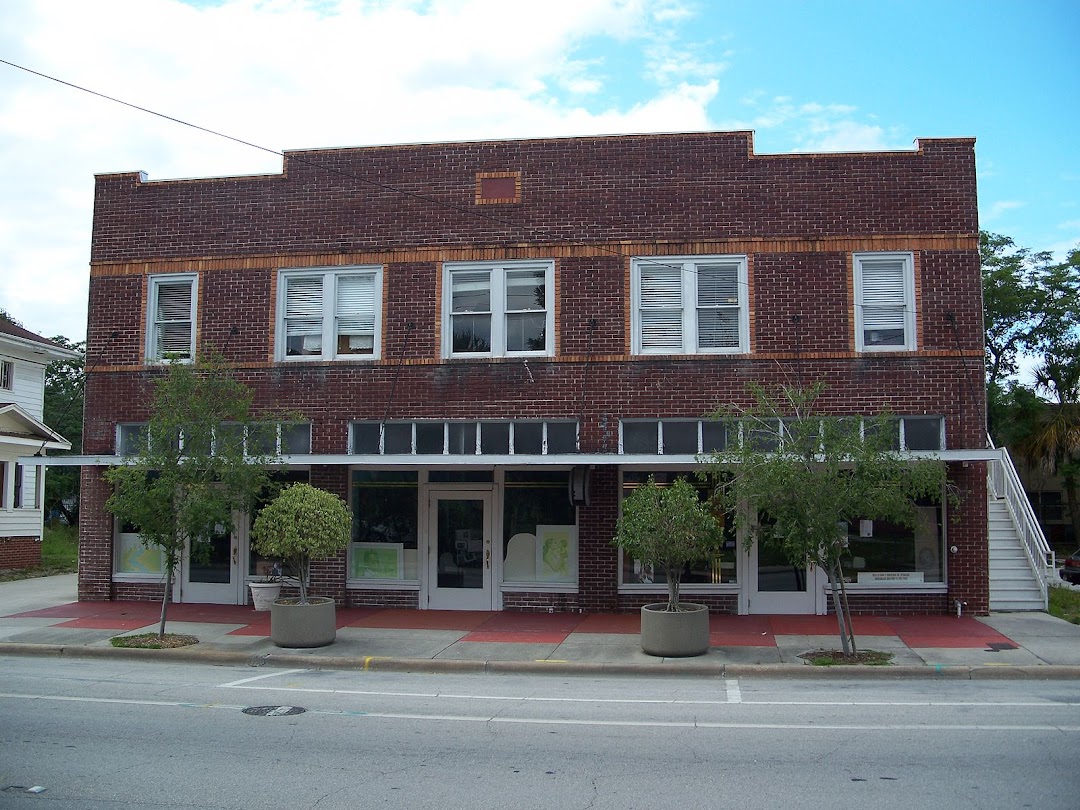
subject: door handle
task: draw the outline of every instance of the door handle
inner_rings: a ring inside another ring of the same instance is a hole
[[[490,569],[491,565],[491,552],[490,548],[485,551],[485,568]]]
[[[236,565],[238,561],[238,546],[234,543],[231,550],[232,552],[232,564]]]

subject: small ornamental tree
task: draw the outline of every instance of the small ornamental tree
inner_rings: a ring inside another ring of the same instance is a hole
[[[616,535],[612,542],[633,558],[664,571],[669,586],[668,611],[680,611],[679,592],[682,574],[687,564],[710,558],[721,550],[723,539],[722,527],[712,512],[709,504],[699,498],[697,489],[684,478],[678,478],[669,486],[659,486],[651,476],[646,483],[630,493],[622,502],[622,513],[617,522]]]
[[[196,561],[208,559],[211,537],[233,524],[233,512],[249,510],[272,483],[265,465],[271,458],[245,453],[245,434],[265,422],[251,418],[251,390],[234,378],[222,358],[214,356],[191,363],[172,362],[154,384],[151,414],[137,450],[129,464],[110,468],[104,476],[114,489],[105,507],[122,521],[134,525],[144,545],[161,549],[164,558],[165,582],[158,636],[163,637],[175,574],[186,552]]]
[[[335,495],[307,484],[297,484],[287,488],[261,510],[252,527],[252,534],[256,549],[263,556],[282,559],[298,578],[301,604],[308,603],[307,590],[308,564],[312,559],[322,559],[332,556],[347,546],[351,537],[352,520],[344,501]]]
[[[817,565],[828,574],[844,655],[857,653],[846,596],[841,558],[848,542],[844,525],[858,519],[878,519],[913,526],[917,520],[916,499],[941,500],[947,486],[945,464],[937,459],[908,459],[892,448],[897,424],[884,415],[866,419],[821,414],[815,406],[825,386],[819,383],[808,388],[782,387],[774,398],[760,384],[749,387],[755,405],[745,410],[728,409],[719,415],[730,419],[728,447],[710,456],[711,477],[715,480],[715,496],[725,510],[732,512],[748,549],[755,542],[779,548],[793,566]]]

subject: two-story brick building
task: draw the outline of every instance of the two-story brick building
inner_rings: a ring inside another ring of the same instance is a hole
[[[827,411],[857,417],[892,412],[900,450],[943,457],[963,499],[955,510],[927,503],[915,529],[864,521],[851,528],[850,594],[857,611],[948,612],[959,599],[977,613],[988,609],[986,447],[981,290],[973,139],[922,139],[911,152],[755,155],[751,132],[732,132],[433,144],[288,152],[281,175],[150,182],[140,172],[97,176],[90,287],[80,599],[147,598],[160,594],[160,560],[105,512],[104,466],[123,454],[147,417],[148,386],[166,357],[190,357],[210,347],[226,355],[261,406],[303,414],[303,423],[284,425],[261,446],[282,453],[284,474],[342,495],[355,513],[355,533],[349,552],[314,567],[315,588],[345,604],[450,609],[622,611],[656,599],[665,587],[660,576],[611,546],[621,494],[652,473],[661,479],[692,471],[699,454],[724,446],[724,427],[706,416],[719,405],[748,402],[747,382],[825,382]],[[732,536],[725,553],[687,573],[683,592],[726,612],[825,612],[824,574],[787,565]],[[239,516],[207,565],[185,562],[175,595],[181,601],[245,602],[245,583],[265,564],[249,549],[247,516]]]

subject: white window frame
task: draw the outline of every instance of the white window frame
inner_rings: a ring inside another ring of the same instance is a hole
[[[914,254],[910,252],[873,252],[853,254],[854,299],[855,309],[855,343],[857,352],[903,352],[916,350],[915,286],[914,281]],[[864,261],[902,261],[903,288],[895,298],[895,306],[903,305],[902,317],[904,334],[904,345],[875,345],[865,341],[863,287]]]
[[[148,280],[147,318],[145,355],[148,362],[155,363],[167,362],[171,359],[158,352],[158,335],[161,322],[158,317],[159,301],[159,291],[162,287],[190,285],[189,332],[188,352],[186,357],[180,356],[176,358],[182,362],[192,362],[195,358],[196,344],[198,293],[198,273],[185,273],[183,274],[170,274],[150,276]],[[173,319],[172,322],[183,322],[184,319]]]
[[[442,356],[446,358],[467,357],[540,357],[554,356],[555,293],[553,260],[523,260],[504,262],[465,262],[443,263],[443,276]],[[523,351],[508,351],[506,347],[506,275],[512,271],[538,270],[544,272],[545,296],[545,348],[541,350]],[[453,314],[452,310],[453,274],[464,272],[490,272],[490,300],[491,304],[490,351],[480,352],[453,352]]]
[[[632,353],[637,355],[700,354],[749,354],[748,260],[746,255],[709,255],[705,256],[663,256],[634,258],[631,263],[632,299]],[[699,346],[698,329],[698,267],[712,264],[737,264],[738,346],[712,348]],[[678,268],[681,274],[678,308],[681,313],[679,346],[649,347],[644,345],[643,334],[642,270],[656,264]]]
[[[278,361],[291,362],[311,362],[326,361],[369,362],[381,358],[382,299],[383,267],[379,265],[358,265],[349,267],[289,269],[279,270],[277,281],[277,301],[275,321],[276,331],[275,356]],[[337,353],[337,305],[338,283],[342,277],[368,275],[373,278],[373,347],[371,353]],[[321,341],[321,352],[317,354],[287,356],[286,300],[288,280],[300,278],[322,278]]]
[[[15,366],[13,361],[4,360],[0,362],[0,389],[5,390],[14,390]]]

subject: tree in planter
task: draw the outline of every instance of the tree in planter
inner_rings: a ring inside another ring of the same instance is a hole
[[[720,553],[723,541],[722,526],[713,514],[709,504],[699,498],[697,489],[684,478],[678,478],[669,486],[659,486],[651,476],[646,483],[630,493],[622,502],[622,513],[617,522],[616,535],[612,542],[635,559],[664,571],[668,585],[668,611],[680,611],[679,592],[682,574],[687,564],[706,559]]]
[[[727,449],[711,454],[709,461],[715,496],[724,509],[734,513],[737,528],[742,528],[748,549],[755,541],[779,548],[793,566],[814,565],[822,567],[828,575],[844,655],[857,654],[841,563],[847,540],[846,524],[861,519],[878,519],[913,526],[916,522],[916,499],[940,500],[947,487],[945,463],[931,459],[906,459],[893,449],[897,424],[882,414],[872,419],[824,415],[815,408],[825,386],[820,382],[809,388],[781,387],[776,397],[757,384],[749,386],[754,404],[745,410],[730,409],[717,415],[731,420]]]
[[[252,394],[248,388],[231,376],[229,368],[219,356],[192,363],[173,362],[154,384],[150,419],[130,464],[110,468],[104,476],[114,489],[105,507],[122,521],[134,525],[145,546],[158,548],[164,553],[165,585],[158,634],[163,639],[175,572],[187,548],[193,560],[206,560],[210,552],[210,538],[232,524],[233,511],[247,511],[273,483],[265,466],[271,459],[245,454],[245,437],[250,430],[269,423],[251,418]]]
[[[264,556],[282,559],[299,580],[300,604],[308,603],[307,591],[308,565],[311,560],[327,558],[347,547],[351,537],[352,520],[344,501],[335,495],[307,484],[295,484],[282,491],[277,497],[261,510],[252,527],[252,535],[257,551]]]

